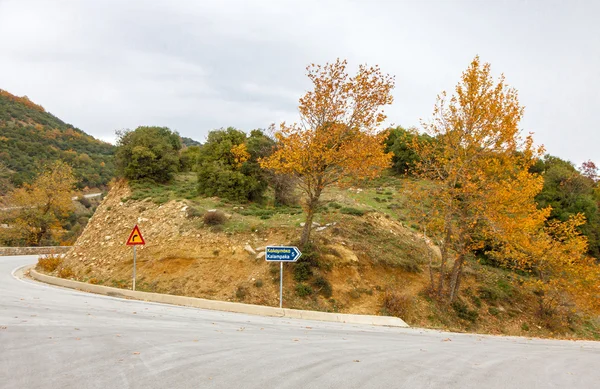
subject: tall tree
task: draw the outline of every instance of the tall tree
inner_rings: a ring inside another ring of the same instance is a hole
[[[25,184],[20,188],[13,190],[9,195],[9,205],[15,208],[15,216],[11,223],[12,230],[26,243],[37,247],[44,242],[56,241],[64,232],[61,227],[61,223],[74,209],[72,198],[76,181],[74,177],[72,168],[64,162],[58,161],[51,165],[31,184]]]
[[[179,151],[181,147],[181,140],[178,134],[165,127],[148,127],[142,126],[135,130],[117,131],[116,165],[119,173],[130,180],[149,180],[161,183],[168,182],[179,168]]]
[[[309,242],[313,217],[323,190],[332,185],[341,183],[348,177],[357,179],[377,176],[380,172],[390,164],[391,154],[384,152],[385,133],[377,131],[386,117],[381,107],[393,103],[391,92],[394,86],[394,78],[389,75],[383,75],[378,66],[370,67],[361,64],[355,76],[350,77],[346,71],[347,61],[338,60],[324,65],[311,65],[307,67],[307,74],[313,85],[313,90],[306,93],[299,101],[300,123],[289,125],[283,122],[275,136],[280,145],[272,155],[262,160],[261,165],[278,173],[289,174],[297,177],[299,187],[305,195],[304,207],[306,218],[300,244],[305,245]]]
[[[196,169],[198,173],[198,185],[199,193],[208,196],[220,196],[231,200],[244,201],[250,200],[255,201],[262,200],[263,194],[267,187],[267,183],[263,173],[257,163],[253,150],[248,149],[248,143],[250,139],[256,140],[263,135],[253,131],[249,139],[244,132],[231,127],[226,129],[214,130],[209,133],[206,142],[201,148]]]
[[[475,250],[481,249],[486,238],[496,233],[498,220],[516,215],[523,215],[525,220],[544,218],[548,210],[537,210],[532,198],[542,188],[542,177],[528,171],[542,150],[533,148],[532,137],[521,138],[518,124],[524,112],[518,101],[516,89],[507,87],[503,76],[496,83],[492,78],[489,64],[482,64],[477,56],[465,72],[455,90],[455,95],[448,100],[445,92],[438,96],[432,121],[424,124],[425,130],[436,142],[415,142],[414,146],[421,160],[416,164],[422,176],[434,181],[433,185],[427,186],[428,195],[435,203],[434,208],[438,209],[437,218],[431,221],[431,228],[441,239],[442,256],[437,285],[431,285],[437,293],[453,302],[459,291],[463,267],[467,256]],[[449,275],[447,265],[453,253],[454,262]],[[445,280],[449,277],[451,282],[446,287]]]

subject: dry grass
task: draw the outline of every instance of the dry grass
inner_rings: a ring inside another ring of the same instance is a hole
[[[35,269],[50,273],[55,271],[62,262],[62,256],[57,254],[47,254],[49,255],[39,256],[38,263]]]
[[[66,266],[66,267],[61,268],[58,273],[58,276],[61,278],[72,278],[74,275],[74,273],[71,267]]]

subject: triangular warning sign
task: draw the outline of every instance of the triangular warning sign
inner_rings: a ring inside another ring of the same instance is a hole
[[[145,242],[143,237],[138,226],[136,225],[135,225],[128,239],[126,244],[129,245],[145,245]]]

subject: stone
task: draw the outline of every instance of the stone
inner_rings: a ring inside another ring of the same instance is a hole
[[[327,227],[328,226],[322,226],[317,228],[314,230],[318,232],[325,230]]]
[[[259,252],[256,256],[256,259],[263,259],[265,257],[266,253],[265,251],[261,251],[263,252]]]
[[[257,254],[255,250],[248,244],[244,247],[244,249],[245,251],[252,255],[256,255]]]
[[[265,247],[263,246],[255,248],[255,251],[259,252],[264,251],[265,251]]]
[[[109,236],[105,236],[105,240],[107,241],[111,239],[113,237]]]

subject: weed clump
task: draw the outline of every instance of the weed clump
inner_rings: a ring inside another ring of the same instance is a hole
[[[68,267],[64,267],[59,270],[58,275],[61,278],[72,278],[74,275],[74,273],[71,268],[67,266]]]
[[[52,272],[56,270],[62,261],[62,256],[55,254],[50,254],[39,257],[37,267],[40,270],[47,272]]]
[[[313,273],[309,262],[299,262],[295,264],[294,269],[294,280],[298,282],[306,281],[307,280],[311,277]]]
[[[479,315],[477,311],[469,309],[466,303],[460,300],[452,302],[452,307],[460,319],[466,320],[474,323],[477,319]]]
[[[298,283],[296,286],[296,294],[300,297],[305,297],[310,295],[313,294],[313,290],[310,286],[303,283]]]
[[[235,295],[238,300],[242,300],[246,297],[247,293],[246,288],[242,286],[238,286],[236,290]]]
[[[356,216],[362,216],[366,213],[364,212],[366,211],[355,208],[349,207],[344,207],[340,209],[340,211],[342,214],[346,214]]]
[[[197,218],[203,216],[201,211],[194,207],[188,207],[187,210],[186,215],[188,219],[192,219]]]
[[[217,210],[218,211],[209,211],[204,214],[203,219],[204,224],[208,226],[212,226],[223,225],[227,220],[227,218],[225,214],[221,211]]]
[[[394,291],[387,291],[384,295],[383,302],[383,309],[384,313],[390,315],[402,318],[410,317],[414,306],[414,298],[404,294]]]
[[[323,277],[319,276],[315,278],[313,282],[313,286],[316,288],[317,292],[326,298],[330,298],[332,295],[332,287],[329,281]]]

